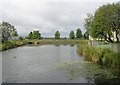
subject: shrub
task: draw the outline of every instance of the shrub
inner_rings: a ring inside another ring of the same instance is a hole
[[[84,56],[85,56],[86,60],[88,60],[99,64],[102,65],[109,67],[117,68],[120,67],[120,53],[118,53],[114,52],[107,48],[99,48],[87,45],[82,46],[84,45],[82,45],[78,47],[78,53]]]

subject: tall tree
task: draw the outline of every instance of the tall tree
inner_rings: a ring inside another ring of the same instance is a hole
[[[78,28],[76,32],[76,38],[81,38],[82,37],[82,33],[81,29]]]
[[[109,42],[113,42],[112,38],[114,34],[114,32],[115,32],[117,40],[118,43],[119,39],[117,35],[119,34],[120,30],[119,23],[120,25],[120,17],[119,12],[120,14],[119,9],[120,9],[119,5],[115,4],[106,4],[108,5],[104,5],[101,7],[95,12],[94,19],[93,19],[90,31],[90,35],[92,35],[92,37],[97,38],[103,38],[107,41]]]
[[[111,11],[112,9],[111,21],[112,22],[110,22],[112,27],[112,31],[115,32],[115,36],[117,40],[116,42],[119,42],[120,41],[118,37],[118,36],[120,32],[120,2],[116,3],[118,4],[112,4]]]
[[[74,39],[75,37],[74,31],[71,31],[69,35],[70,39]]]
[[[84,39],[89,39],[89,33],[86,31],[84,34]]]
[[[57,31],[55,33],[55,39],[60,39],[60,33],[61,32]]]
[[[90,34],[91,28],[92,30],[92,25],[94,16],[92,14],[88,13],[86,18],[85,19],[85,24],[84,25],[87,33]]]
[[[11,37],[14,32],[18,32],[17,31],[14,26],[8,23],[9,22],[4,22],[4,20],[0,26],[0,29],[2,32],[1,36],[2,34],[2,42],[6,42],[7,41],[9,37]]]
[[[28,35],[28,39],[41,39],[41,33],[38,31],[33,31],[32,33],[31,31]]]

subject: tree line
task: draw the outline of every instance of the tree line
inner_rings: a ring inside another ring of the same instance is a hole
[[[9,38],[14,37],[18,37],[18,34],[16,28],[8,22],[4,22],[4,20],[0,25],[0,32],[1,30],[0,35],[2,42],[3,43],[7,42],[9,39]],[[75,35],[74,31],[71,31],[69,35],[69,38],[72,39],[76,39],[74,38],[81,39],[83,37],[81,29],[78,28]],[[39,31],[33,31],[31,32],[30,32],[26,38],[29,39],[42,39],[41,34]],[[61,35],[59,31],[56,31],[54,34],[54,38],[56,39],[60,39],[61,38],[60,35]],[[21,40],[24,38],[20,37],[18,38]],[[83,36],[86,38],[86,35]]]
[[[96,38],[102,40],[104,40],[108,42],[114,42],[114,37],[116,38],[116,42],[119,42],[120,40],[119,38],[120,34],[120,2],[116,3],[108,4],[102,6],[97,9],[94,15],[90,14],[87,14],[87,18],[85,18],[85,24],[84,24],[86,31],[83,36],[82,34],[82,33],[81,29],[77,29],[76,34],[72,30],[69,34],[69,38],[72,39],[76,39],[74,38],[81,39],[83,37],[83,38],[88,39],[89,39],[89,36],[91,36],[96,39]],[[0,22],[0,36],[3,43],[9,40],[10,37],[18,36],[18,34],[16,28],[8,22],[4,22],[4,20],[1,24]],[[39,31],[32,31],[34,32],[30,32],[27,37],[29,39],[42,39],[41,34]],[[56,31],[54,35],[55,37],[53,38],[57,39],[60,39],[60,32],[58,31]],[[20,39],[22,39],[21,36]]]
[[[69,35],[69,38],[72,39],[76,39],[74,38],[81,39],[83,37],[81,29],[78,28],[76,32],[76,36],[74,32],[75,31],[71,31]],[[27,39],[42,39],[41,34],[39,31],[32,31],[34,32],[30,32],[27,37]],[[54,34],[54,38],[56,39],[60,39],[61,38],[60,35],[61,35],[59,31],[56,31]],[[83,35],[85,36],[87,35]],[[87,37],[85,37],[85,38],[86,38]]]
[[[119,41],[120,31],[120,2],[116,3],[108,4],[102,6],[97,9],[94,15],[90,14],[87,15],[87,18],[85,18],[85,22],[86,34],[87,34],[93,37],[93,38],[97,38],[103,40],[105,40],[109,42],[114,42],[114,37],[116,38],[116,42],[119,42],[120,40]]]

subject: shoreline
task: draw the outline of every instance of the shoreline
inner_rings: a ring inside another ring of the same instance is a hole
[[[79,40],[66,40],[58,39],[60,40],[53,39],[55,40],[51,39],[43,39],[45,40],[41,39],[43,40],[11,40],[5,43],[1,44],[0,45],[0,51],[4,51],[18,47],[25,45],[44,45],[49,44],[47,45],[51,44],[58,45],[63,44],[64,45],[69,44],[73,45],[74,44],[88,44],[88,41],[90,40],[81,40],[83,39]]]

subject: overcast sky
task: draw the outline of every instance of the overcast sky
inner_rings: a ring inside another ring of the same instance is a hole
[[[49,36],[52,37],[54,36],[54,32],[58,30],[60,31],[62,37],[68,36],[70,31],[72,30],[74,31],[78,28],[80,28],[84,34],[85,31],[84,26],[84,18],[85,18],[87,13],[89,13],[94,14],[95,10],[104,4],[109,3],[116,2],[120,0],[2,0],[0,4],[0,10],[2,10],[2,12],[0,14],[0,21],[7,21],[11,24],[14,25],[17,30],[19,35],[23,36],[28,35],[29,32],[32,31],[39,30],[44,38]]]

